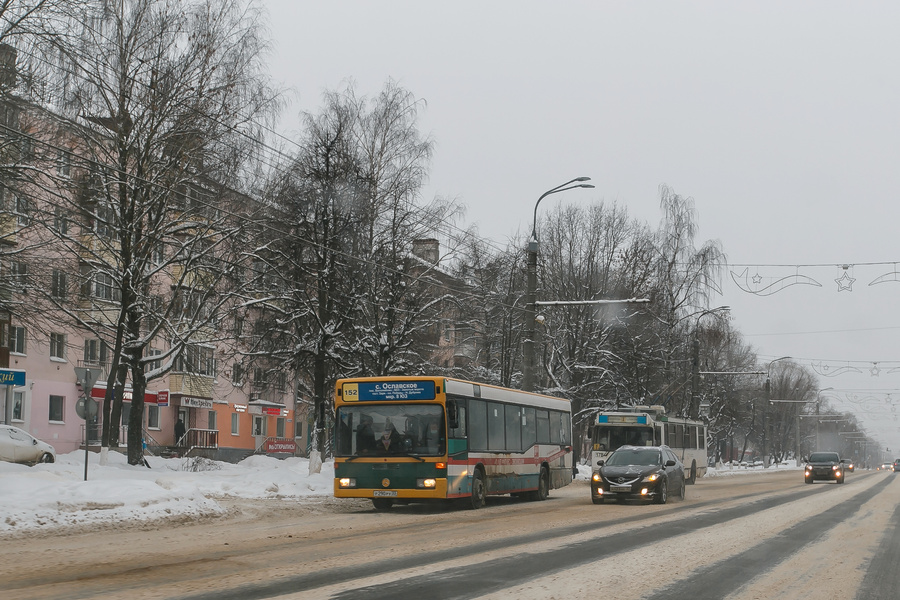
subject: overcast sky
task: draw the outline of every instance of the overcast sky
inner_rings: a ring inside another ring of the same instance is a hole
[[[900,254],[897,243],[900,138],[899,4],[892,2],[563,2],[511,1],[473,2],[266,0],[274,42],[272,75],[295,93],[282,133],[295,138],[299,111],[319,112],[323,93],[352,78],[360,95],[375,96],[390,78],[428,104],[419,124],[437,143],[425,197],[450,196],[468,207],[465,225],[477,224],[482,236],[500,242],[530,230],[534,203],[543,192],[577,176],[590,176],[596,189],[567,191],[544,200],[541,211],[561,202],[619,202],[632,215],[655,226],[660,221],[659,184],[694,199],[700,228],[698,241],[720,240],[730,264],[713,306],[729,305],[734,323],[765,361],[788,355],[818,371],[822,396],[844,409],[856,411],[870,434],[900,452],[900,347]]]

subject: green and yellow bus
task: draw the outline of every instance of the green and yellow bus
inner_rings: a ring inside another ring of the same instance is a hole
[[[346,498],[371,498],[376,510],[387,510],[395,503],[458,499],[475,509],[483,506],[487,495],[511,494],[543,501],[551,490],[569,484],[573,479],[571,409],[569,400],[450,378],[404,376],[343,379],[336,382],[335,471],[334,496]]]

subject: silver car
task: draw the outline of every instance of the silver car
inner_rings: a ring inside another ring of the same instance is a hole
[[[52,445],[35,438],[20,428],[8,425],[0,425],[0,460],[17,463],[30,464],[56,462],[56,452]]]

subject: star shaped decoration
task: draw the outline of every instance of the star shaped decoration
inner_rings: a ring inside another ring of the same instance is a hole
[[[762,280],[762,278],[758,273],[753,276],[752,280],[755,285],[759,285]]]
[[[870,370],[871,376],[874,377],[878,377],[880,373],[880,369],[878,368],[877,363],[873,363],[873,367]]]
[[[857,279],[850,277],[846,270],[841,277],[834,280],[838,285],[838,291],[852,291],[852,285]]]

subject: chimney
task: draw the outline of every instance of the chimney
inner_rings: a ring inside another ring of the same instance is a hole
[[[439,242],[435,239],[418,239],[413,241],[412,251],[414,256],[415,256],[430,264],[437,265],[439,261]]]

